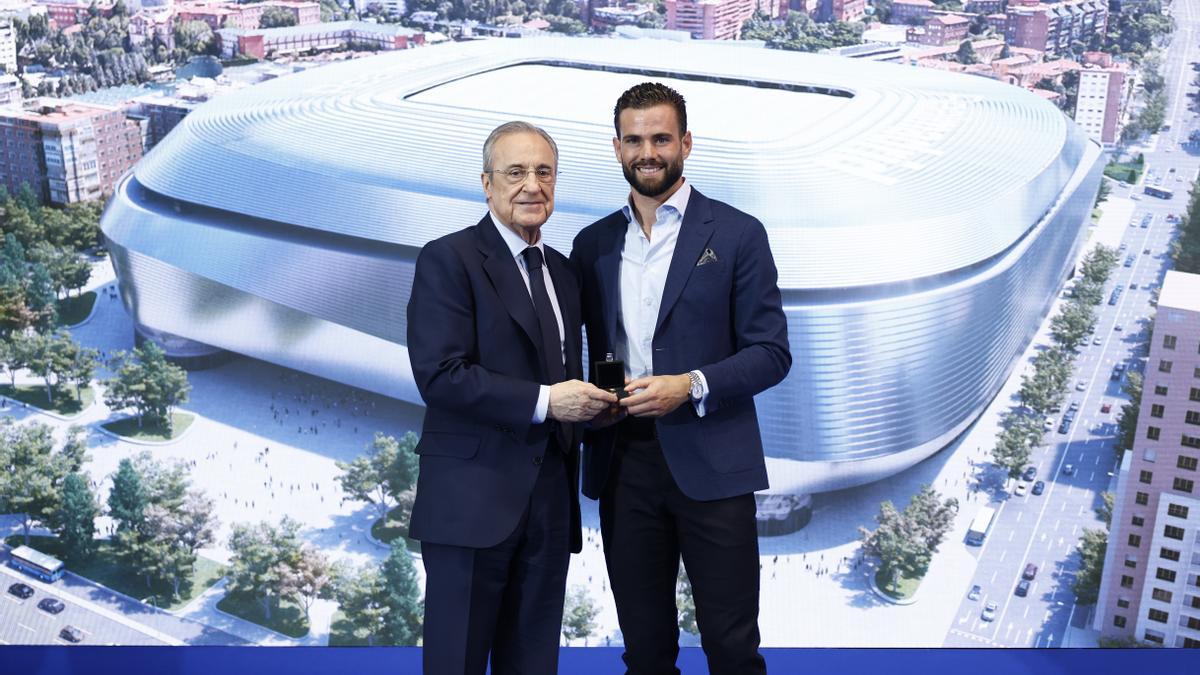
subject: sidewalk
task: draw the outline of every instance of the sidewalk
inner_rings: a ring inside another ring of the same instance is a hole
[[[249,643],[261,646],[328,646],[331,618],[337,609],[337,603],[327,600],[317,600],[310,609],[310,632],[303,638],[292,638],[276,632],[257,624],[232,615],[217,608],[217,604],[224,598],[227,580],[223,578],[182,608],[173,612],[176,616],[205,624],[236,636]]]

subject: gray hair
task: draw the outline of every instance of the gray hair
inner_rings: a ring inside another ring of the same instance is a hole
[[[483,172],[488,174],[492,169],[492,156],[495,143],[501,138],[508,135],[519,133],[534,133],[542,137],[551,146],[556,166],[558,161],[558,149],[554,140],[546,131],[539,127],[524,121],[512,121],[500,125],[491,132],[485,142],[482,149]]]

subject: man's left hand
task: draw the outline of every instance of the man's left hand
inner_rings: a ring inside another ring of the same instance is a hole
[[[636,379],[628,383],[625,388],[631,395],[621,400],[620,405],[626,408],[628,414],[640,417],[661,417],[671,412],[690,398],[691,381],[687,374],[679,375],[649,376]]]

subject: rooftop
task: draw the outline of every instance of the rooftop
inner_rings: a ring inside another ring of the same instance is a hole
[[[1166,273],[1159,297],[1158,306],[1164,308],[1180,309],[1195,312],[1200,312],[1200,275],[1171,270]]]

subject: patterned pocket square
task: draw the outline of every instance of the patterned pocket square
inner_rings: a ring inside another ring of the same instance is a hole
[[[711,248],[706,248],[696,265],[698,267],[710,263],[717,262],[718,258]]]

